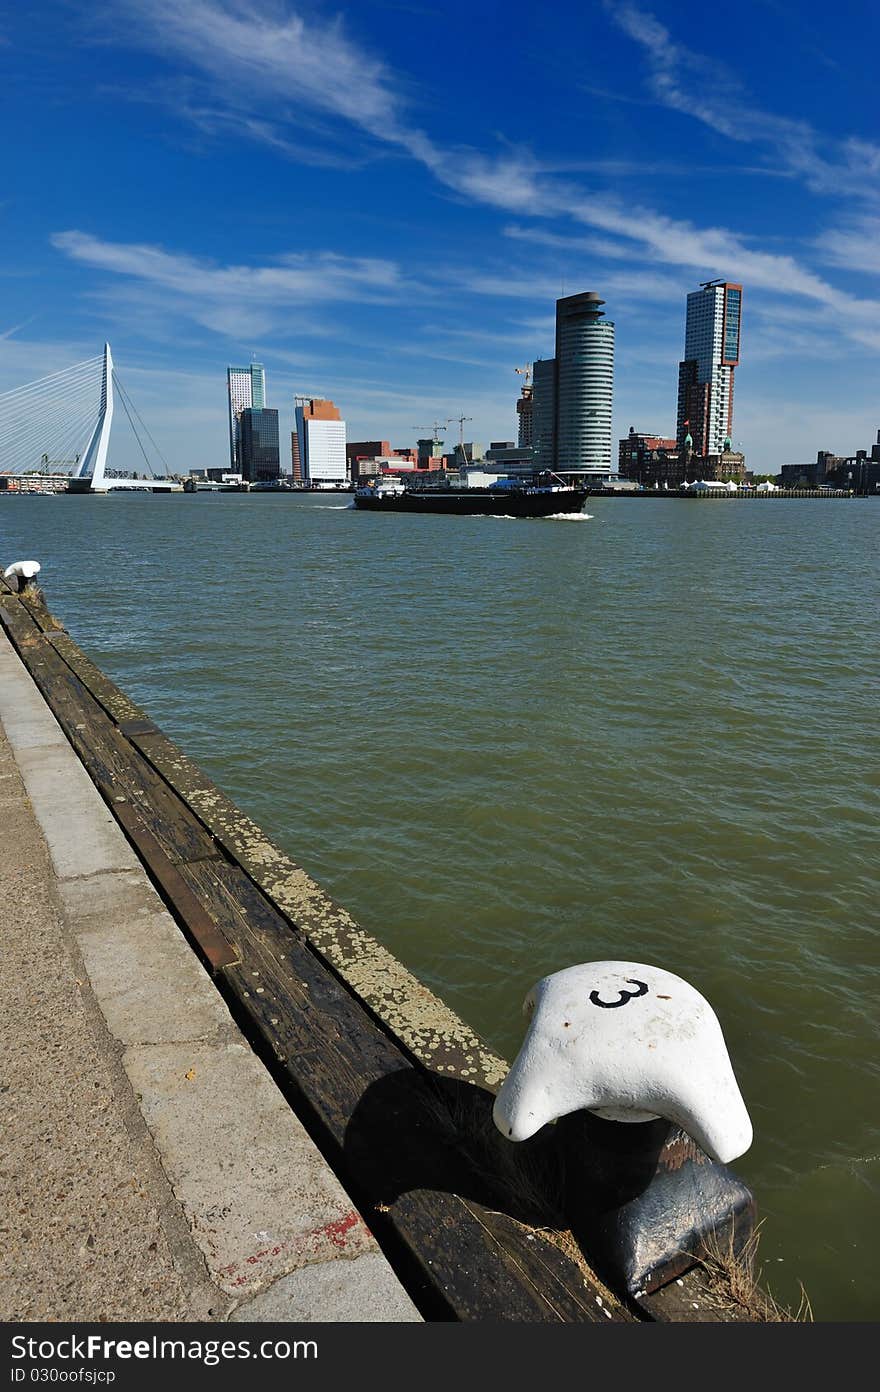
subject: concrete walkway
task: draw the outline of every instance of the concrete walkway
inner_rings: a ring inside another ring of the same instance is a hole
[[[358,1213],[232,1020],[214,985],[153,890],[141,866],[4,634],[0,633],[0,1230],[4,1254],[0,1284],[0,1320],[175,1320],[413,1321],[420,1319]]]

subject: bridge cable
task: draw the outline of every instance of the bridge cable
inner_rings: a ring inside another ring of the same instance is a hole
[[[143,429],[165,467],[165,475],[169,475],[169,467],[166,459],[139,413],[130,395],[114,370],[113,375],[114,383],[118,388],[124,404],[126,398]]]
[[[152,469],[147,455],[125,399],[124,393],[120,390],[119,395],[124,409],[131,425],[133,433],[146,463],[147,471],[150,478],[154,477]]]

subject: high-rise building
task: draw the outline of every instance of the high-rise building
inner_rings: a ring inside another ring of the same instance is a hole
[[[679,366],[677,425],[678,448],[683,450],[690,435],[694,455],[703,458],[729,450],[733,427],[734,372],[739,361],[742,296],[742,285],[716,280],[701,284],[700,289],[687,295],[684,359]]]
[[[349,480],[346,454],[346,426],[333,402],[317,398],[295,397],[295,411],[300,459],[304,482],[321,487],[342,486]]]
[[[227,374],[229,405],[230,451],[230,466],[233,471],[241,472],[240,447],[240,422],[241,412],[247,408],[263,409],[266,404],[265,372],[262,364],[253,363],[245,367],[228,367]]]
[[[525,367],[515,369],[524,379],[521,389],[521,394],[516,406],[518,422],[518,447],[523,448],[530,448],[533,444],[533,391],[531,383],[532,375],[532,363]]]
[[[240,470],[243,479],[252,482],[267,482],[278,479],[280,474],[279,427],[278,410],[269,408],[254,408],[246,407],[239,414],[239,446]]]
[[[593,291],[560,298],[556,304],[556,354],[554,359],[536,361],[533,368],[532,439],[537,467],[573,476],[612,472],[612,415],[615,325],[604,319],[603,300]]]
[[[603,300],[592,291],[557,300],[556,320],[557,405],[556,410],[556,470],[564,472],[589,468],[610,471],[612,460],[612,414],[615,324],[604,321]]]
[[[532,430],[532,445],[535,455],[536,468],[540,470],[553,470],[555,463],[556,370],[556,358],[536,360],[533,366]]]

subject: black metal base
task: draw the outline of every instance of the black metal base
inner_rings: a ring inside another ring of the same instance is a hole
[[[755,1228],[755,1202],[750,1190],[725,1166],[712,1161],[681,1129],[662,1119],[632,1124],[603,1120],[585,1111],[562,1119],[556,1124],[566,1159],[566,1210],[575,1236],[588,1260],[612,1287],[634,1294],[656,1290],[694,1265],[708,1250],[739,1257]]]

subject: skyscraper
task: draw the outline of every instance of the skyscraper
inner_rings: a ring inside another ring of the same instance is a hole
[[[555,463],[556,370],[556,358],[536,360],[533,365],[532,430],[532,446],[534,451],[536,468],[540,470],[553,470]]]
[[[531,448],[533,444],[533,391],[531,383],[532,373],[532,363],[525,367],[514,370],[524,378],[521,390],[521,394],[516,406],[518,421],[518,447],[523,448]]]
[[[348,477],[346,450],[346,425],[332,401],[302,397],[295,397],[295,412],[300,458],[304,482],[319,486],[331,487],[344,484]]]
[[[615,325],[604,319],[603,300],[593,291],[560,298],[556,304],[556,358],[536,361],[533,370],[532,436],[537,467],[571,475],[606,473],[612,470],[612,414]]]
[[[687,295],[684,360],[680,363],[677,418],[677,445],[682,450],[690,434],[694,454],[702,458],[722,452],[732,436],[733,419],[734,371],[739,361],[742,294],[742,285],[716,280],[701,284],[700,289]]]
[[[262,364],[253,363],[246,367],[228,367],[227,374],[229,405],[230,449],[230,468],[236,472],[241,472],[240,429],[241,412],[247,408],[263,409],[266,405],[265,372]]]
[[[243,479],[252,482],[268,482],[280,478],[280,468],[278,411],[273,409],[244,407],[239,416],[239,445],[240,469]]]

